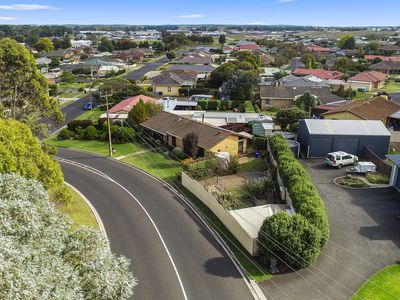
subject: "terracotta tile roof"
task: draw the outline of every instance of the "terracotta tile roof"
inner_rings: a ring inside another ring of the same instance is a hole
[[[313,52],[331,52],[331,49],[312,44],[312,45],[307,46],[306,49],[307,50]]]
[[[383,61],[379,63],[371,65],[370,69],[379,71],[382,70],[389,71],[396,70],[400,70],[400,61],[392,61],[388,60],[390,61]]]
[[[140,124],[140,125],[144,127],[163,134],[168,134],[182,139],[187,133],[196,132],[198,135],[198,145],[205,149],[210,149],[231,135],[238,135],[234,132],[216,127],[205,123],[197,122],[187,118],[166,112],[160,112]]]
[[[383,73],[375,71],[364,71],[350,78],[349,77],[349,81],[371,82],[375,83],[376,82],[386,81],[387,75]]]
[[[337,79],[343,76],[344,74],[341,72],[337,71],[333,71],[317,69],[296,69],[291,73],[294,75],[302,76],[307,75],[313,75],[322,79]]]
[[[400,105],[399,105],[380,96],[365,100],[355,100],[345,105],[336,108],[322,114],[324,116],[337,113],[344,112],[349,112],[365,120],[380,120],[385,121],[386,118],[396,112],[400,111]]]
[[[383,61],[400,61],[400,56],[389,56],[373,55],[365,55],[365,57],[364,58],[369,61],[371,61],[377,58],[381,59]]]
[[[142,100],[146,103],[156,103],[157,99],[153,98],[143,95],[138,95],[125,99],[111,108],[110,110],[109,108],[109,113],[115,113],[120,112],[122,111],[127,113],[141,100]]]

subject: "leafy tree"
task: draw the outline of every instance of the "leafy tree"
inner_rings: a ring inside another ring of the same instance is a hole
[[[71,47],[72,46],[71,44],[71,40],[69,34],[65,34],[67,35],[64,35],[61,45],[61,46],[63,49],[67,49]]]
[[[48,154],[44,153],[37,138],[33,136],[32,132],[26,125],[11,119],[0,119],[0,144],[2,145],[0,148],[0,173],[15,173],[30,179],[40,180],[46,188],[50,188],[58,186],[63,183],[63,176],[60,168],[57,162],[53,160]]]
[[[170,60],[174,59],[176,56],[175,52],[171,51],[170,51],[166,53],[166,57]]]
[[[295,100],[295,105],[301,109],[307,112],[310,112],[312,108],[322,103],[320,101],[309,93],[308,91],[301,96],[299,97]]]
[[[74,83],[75,81],[75,77],[72,73],[68,71],[64,71],[61,75],[60,78],[61,82],[70,83]]]
[[[303,54],[301,57],[301,61],[305,64],[308,69],[318,68],[319,65],[315,57],[315,54],[314,54],[310,52]]]
[[[278,212],[278,213],[266,219],[261,228],[258,237],[258,241],[259,257],[264,263],[268,265],[271,258],[275,258],[286,266],[286,264],[294,268],[304,268],[310,265],[316,258],[320,252],[321,234],[317,228],[309,222],[302,215],[297,214],[292,217],[285,212]]]
[[[60,62],[59,58],[55,57],[54,57],[51,59],[50,68],[58,68],[60,66]]]
[[[286,130],[289,125],[296,124],[301,119],[305,119],[309,117],[309,113],[301,109],[296,106],[292,106],[294,107],[291,107],[279,110],[276,116],[276,119],[280,125],[282,129],[282,130]]]
[[[226,82],[222,85],[221,90],[221,94],[226,98],[230,100],[236,100],[241,101],[252,100],[254,97],[255,90],[258,80],[258,75],[257,71],[252,70],[246,71],[241,71],[239,70]]]
[[[281,71],[274,74],[274,79],[277,80],[278,80],[289,75],[288,73],[284,71]]]
[[[339,42],[338,47],[341,49],[354,49],[356,48],[355,41],[354,37],[350,34],[347,34],[343,35]]]
[[[106,37],[102,37],[98,46],[98,50],[102,52],[112,52],[114,51],[114,47],[111,41]]]
[[[379,42],[375,41],[373,41],[369,43],[366,48],[369,50],[370,54],[379,54]]]
[[[131,110],[128,115],[128,120],[132,121],[137,124],[139,124],[145,121],[149,116],[149,112],[143,100],[140,100]]]
[[[213,71],[210,76],[208,83],[210,87],[218,88],[226,81],[237,71],[239,67],[238,64],[232,63],[233,62],[228,62],[221,65],[214,70]]]
[[[54,50],[54,46],[52,42],[49,38],[42,38],[34,45],[35,49],[40,52],[42,51],[47,52],[53,51]]]
[[[129,260],[122,256],[118,257],[111,253],[107,240],[103,234],[92,229],[84,228],[74,231],[70,231],[71,222],[64,215],[57,211],[40,183],[22,178],[14,174],[10,175],[0,174],[0,201],[2,205],[0,212],[0,219],[7,221],[0,224],[0,245],[2,252],[0,259],[1,268],[0,273],[1,280],[0,299],[7,299],[116,299],[128,299],[132,294],[136,282],[129,270]]]
[[[219,43],[221,44],[225,44],[226,42],[226,36],[224,35],[220,35],[219,38]]]
[[[62,41],[58,38],[53,38],[52,41],[53,45],[55,49],[61,49],[63,44],[62,45]]]
[[[371,64],[376,64],[382,62],[382,59],[378,57],[374,58],[371,62]]]
[[[32,46],[38,42],[39,38],[39,36],[33,33],[30,33],[27,37],[25,41],[27,44]]]
[[[341,57],[336,60],[334,64],[333,69],[341,72],[345,74],[352,71],[355,71],[357,66],[357,63],[354,62],[350,59],[346,57]]]
[[[0,115],[4,118],[11,117],[29,124],[33,130],[37,131],[44,130],[45,125],[39,125],[39,118],[43,117],[53,121],[60,122],[63,120],[63,116],[59,110],[55,100],[48,97],[47,89],[48,89],[47,81],[37,69],[35,59],[25,47],[19,44],[13,39],[5,38],[0,41]]]
[[[198,134],[195,132],[190,132],[185,135],[182,140],[184,153],[188,156],[194,158],[197,156],[198,148]]]
[[[365,52],[364,48],[361,47],[359,50],[358,54],[358,58],[364,58],[365,54]]]

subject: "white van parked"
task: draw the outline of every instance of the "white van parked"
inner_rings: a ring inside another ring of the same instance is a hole
[[[351,165],[355,164],[358,160],[358,157],[354,155],[341,151],[336,152],[328,153],[325,160],[325,161],[327,165],[335,167],[340,168],[347,165]]]

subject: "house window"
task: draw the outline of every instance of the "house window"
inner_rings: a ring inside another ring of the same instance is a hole
[[[168,92],[171,92],[171,87],[168,87]]]
[[[172,142],[171,142],[174,147],[176,146],[176,137],[174,136],[172,136]]]

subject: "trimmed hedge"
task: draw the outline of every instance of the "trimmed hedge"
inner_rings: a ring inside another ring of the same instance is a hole
[[[194,161],[188,164],[184,164],[183,167],[189,176],[196,180],[201,180],[205,179],[214,175],[217,165],[217,159],[215,158],[205,158],[207,159],[202,159]]]
[[[324,246],[329,238],[329,225],[324,203],[306,171],[293,154],[286,140],[283,136],[276,134],[268,138],[268,143],[270,147],[272,154],[277,162],[279,174],[288,190],[294,206],[297,215],[301,215],[304,219],[301,223],[303,227],[295,226],[292,227],[288,238],[288,233],[281,230],[274,230],[272,229],[281,226],[281,217],[272,217],[265,220],[260,232],[269,237],[282,243],[281,247],[275,247],[273,253],[265,250],[261,244],[259,247],[261,256],[263,261],[267,261],[272,257],[277,256],[281,257],[286,263],[295,268],[306,267],[313,262],[320,252],[320,248]],[[284,247],[291,248],[289,241],[299,237],[306,237],[302,232],[307,228],[307,232],[317,231],[318,242],[309,240],[298,251],[288,252]],[[260,238],[259,243],[267,242]],[[293,256],[296,256],[297,262],[293,261]],[[261,233],[258,238],[262,237]]]
[[[91,120],[74,120],[70,122],[67,125],[68,130],[72,131],[76,131],[76,130],[79,126],[81,129],[85,129],[90,126],[94,126],[94,122]]]

